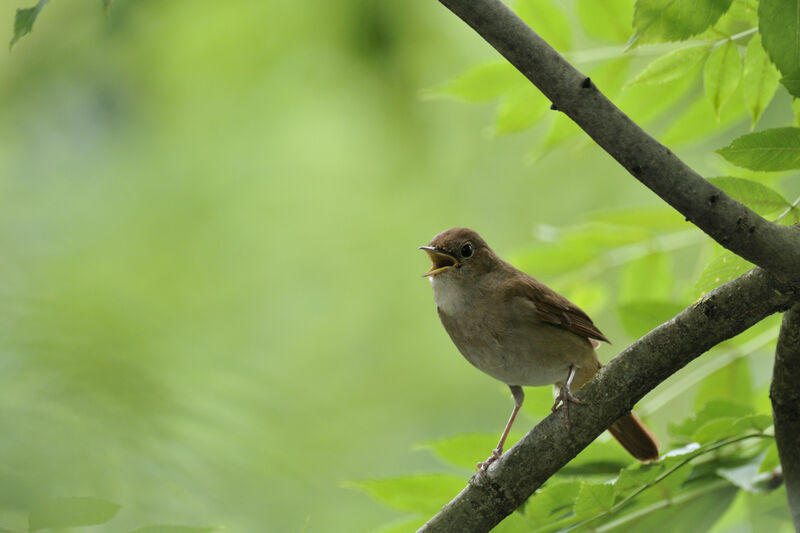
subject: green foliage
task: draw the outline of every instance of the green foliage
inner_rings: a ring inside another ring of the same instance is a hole
[[[464,477],[447,474],[418,474],[386,479],[367,480],[347,483],[347,487],[359,489],[374,499],[392,508],[402,511],[418,512],[424,515],[435,513],[457,493],[463,488]]]
[[[429,90],[427,94],[431,96],[448,96],[471,102],[479,102],[493,100],[498,98],[509,92],[522,89],[531,84],[513,66],[506,62],[498,62],[494,61],[473,66],[457,78],[451,81]]]
[[[152,526],[147,526],[128,532],[131,533],[212,533],[216,528],[202,527],[179,526],[173,525],[156,525]]]
[[[700,0],[689,3],[676,0],[637,0],[634,17],[634,23],[635,32],[631,40],[631,45],[639,45],[648,43],[684,40],[700,33],[713,25],[727,10],[731,4],[731,0]]]
[[[796,82],[800,73],[800,20],[797,16],[797,2],[788,0],[760,0],[758,12],[759,18],[759,29],[762,34],[763,46],[770,58],[785,77],[782,81],[792,95],[796,97],[800,96],[800,89]]]
[[[758,429],[735,432],[730,438],[721,438],[703,445],[694,444],[684,449],[674,450],[655,463],[634,465],[621,469],[616,477],[607,481],[562,481],[557,478],[550,482],[528,501],[525,507],[525,516],[534,531],[552,531],[574,528],[581,530],[600,527],[604,530],[636,531],[661,530],[659,523],[667,517],[674,517],[692,531],[708,530],[725,512],[736,494],[736,487],[758,490],[763,488],[755,484],[760,457],[757,453],[759,439],[769,439]],[[676,522],[670,521],[670,529]]]
[[[440,439],[420,444],[421,448],[429,449],[437,457],[445,462],[469,471],[473,470],[480,459],[475,459],[485,452],[494,448],[498,440],[498,435],[493,433],[485,433],[481,434],[463,434],[448,438]],[[522,434],[511,434],[508,439],[508,446],[517,441]]]
[[[638,301],[620,304],[616,309],[619,320],[624,329],[631,337],[636,338],[640,337],[671,318],[684,309],[684,307],[681,303],[659,300],[650,300],[644,299]]]
[[[498,109],[495,125],[495,133],[499,135],[522,131],[529,128],[542,118],[549,108],[549,102],[546,97],[528,82],[525,86],[509,92],[503,99]]]
[[[752,415],[753,411],[752,407],[729,401],[715,400],[709,402],[704,405],[695,413],[683,420],[682,422],[669,425],[669,433],[680,443],[691,443],[694,435],[703,427],[718,420],[739,420]]]
[[[515,0],[514,10],[522,20],[536,28],[541,37],[557,50],[562,52],[571,49],[571,28],[569,20],[564,12],[554,0]]]
[[[742,80],[742,86],[745,103],[752,118],[752,128],[755,126],[764,110],[772,99],[778,86],[780,75],[769,59],[762,46],[760,34],[755,34],[747,45]]]
[[[729,127],[742,120],[746,115],[747,111],[741,103],[740,92],[740,87],[734,95],[716,113],[707,98],[694,100],[671,123],[659,137],[659,140],[667,145],[685,144],[698,141],[707,137],[724,128]]]
[[[68,498],[59,498],[41,502],[31,509],[29,516],[29,531],[51,528],[62,528],[102,524],[112,519],[117,513],[120,507],[118,504],[97,498],[70,497]]]
[[[113,502],[97,498],[87,497],[61,497],[41,501],[32,506],[28,513],[28,531],[32,532],[44,529],[59,529],[105,524],[113,519],[117,514],[121,506]],[[150,525],[132,530],[128,533],[210,533],[218,528],[210,527],[197,527],[177,525]],[[14,531],[1,524],[0,531]]]
[[[705,65],[704,74],[704,83],[705,93],[715,112],[719,117],[719,110],[728,100],[732,96],[738,85],[741,77],[741,59],[736,45],[730,39],[712,51]]]
[[[17,9],[14,21],[13,30],[13,35],[9,45],[9,49],[13,48],[14,44],[22,37],[32,31],[34,22],[43,8],[50,0],[39,0],[36,6],[29,8]]]
[[[753,170],[780,171],[800,168],[800,128],[787,127],[772,129],[745,135],[736,139],[727,147],[721,149],[717,152],[733,164]]]
[[[721,189],[732,198],[744,204],[757,213],[764,215],[770,214],[786,209],[790,204],[782,195],[773,189],[758,182],[742,178],[728,177],[709,178],[712,183]]]
[[[6,439],[0,452],[13,476],[2,483],[8,507],[23,509],[31,493],[81,486],[131,487],[139,509],[173,505],[169,512],[184,512],[192,502],[171,502],[170,496],[198,485],[187,472],[200,470],[229,494],[204,511],[261,521],[298,514],[286,501],[326,500],[328,518],[353,513],[330,488],[343,477],[374,477],[379,469],[396,470],[392,445],[440,431],[440,423],[412,426],[431,397],[375,404],[393,385],[378,378],[412,367],[414,387],[426,378],[419,364],[440,364],[424,350],[443,338],[395,334],[398,322],[413,327],[418,301],[399,309],[412,290],[401,283],[414,268],[398,260],[397,240],[467,216],[518,234],[505,243],[524,241],[534,223],[563,217],[563,228],[541,227],[512,254],[513,261],[586,308],[616,344],[601,349],[602,360],[687,306],[702,294],[753,266],[718,247],[670,208],[642,206],[638,189],[589,183],[610,180],[593,158],[578,187],[547,189],[552,173],[517,171],[492,158],[488,172],[474,170],[474,147],[457,135],[448,149],[426,115],[400,97],[464,57],[421,68],[440,32],[402,39],[383,34],[381,65],[398,77],[364,79],[364,65],[341,60],[348,53],[332,41],[349,32],[341,23],[375,29],[382,8],[352,3],[286,24],[282,48],[263,43],[263,17],[217,25],[219,17],[253,10],[197,7],[204,16],[186,18],[182,9],[131,7],[125,32],[50,62],[65,69],[9,65],[8,99],[6,123],[14,125],[3,153],[4,242],[23,274],[4,271],[4,309],[22,309],[4,317],[8,425],[48,443],[37,456],[34,443]],[[785,525],[785,493],[763,483],[780,464],[771,438],[761,354],[770,352],[775,323],[720,345],[660,388],[660,406],[649,395],[637,409],[670,431],[659,438],[673,451],[653,465],[638,465],[610,438],[591,444],[496,530],[501,531],[609,530],[616,531],[706,530],[727,520],[741,528]],[[621,109],[664,142],[686,144],[726,133],[728,127],[788,120],[787,95],[799,92],[785,3],[751,0],[683,2],[663,0],[576,0],[573,14],[556,0],[523,0],[513,5],[524,19],[587,74]],[[533,129],[535,154],[556,153],[561,145],[590,146],[585,137],[509,64],[495,61],[473,67],[427,94],[478,103],[497,101],[494,131],[499,135]],[[380,531],[412,531],[464,486],[466,476],[435,473],[347,484],[391,508],[412,514]],[[797,221],[794,176],[775,177],[766,186],[744,173],[714,180],[727,193],[763,215]],[[778,129],[735,140],[725,158],[748,169],[797,169],[792,129]],[[496,433],[455,435],[423,444],[438,460],[471,472],[496,444]],[[31,512],[31,524],[75,524],[77,505]],[[45,1],[17,12],[11,44],[30,31]],[[549,389],[529,390],[523,416],[540,416],[550,408]],[[166,525],[140,528],[135,533],[200,533],[211,528]],[[264,447],[271,437],[297,432],[297,419],[314,430],[293,436],[293,446]],[[359,199],[348,206],[347,222],[328,209],[340,195]],[[149,104],[137,84],[115,91],[117,79],[137,79],[156,95]],[[107,56],[100,54],[144,30],[149,37]],[[267,499],[252,484],[257,478],[285,489]],[[76,144],[105,120],[114,125],[82,148]],[[390,234],[386,214],[418,227]],[[131,134],[130,123],[154,117],[159,126]],[[343,381],[363,383],[361,395],[342,396]],[[583,155],[559,162],[556,172],[569,174]],[[85,116],[85,123],[58,129],[65,116]],[[307,384],[302,400],[286,402],[296,384]],[[93,78],[94,65],[113,65],[121,69]],[[269,109],[265,101],[286,101],[290,94],[302,102]],[[90,465],[62,460],[90,450]],[[19,172],[31,166],[57,169],[52,174]],[[408,204],[429,215],[409,222]],[[42,105],[67,99],[76,111]],[[527,180],[537,184],[528,195],[514,193]],[[687,406],[698,411],[681,423],[674,420]],[[299,326],[284,319],[302,311],[308,315]],[[388,87],[403,90],[383,100],[375,95]],[[328,55],[307,60],[304,50],[326,50]],[[356,24],[340,13],[349,10],[365,18]],[[288,85],[294,70],[303,70],[302,83]],[[120,442],[134,442],[129,456],[119,452]],[[447,383],[438,398],[453,397],[453,384]],[[85,113],[81,101],[106,103]],[[312,41],[295,50],[295,33]],[[59,150],[79,154],[81,166],[64,156]],[[631,40],[630,50],[606,47]],[[307,157],[311,130],[316,157]],[[130,149],[105,145],[117,138]],[[489,173],[492,187],[477,189]],[[265,226],[286,228],[265,236]],[[147,488],[164,485],[167,496]]]
[[[619,280],[619,292],[618,297],[621,302],[633,302],[641,300],[661,300],[666,301],[672,299],[675,283],[673,262],[669,254],[659,251],[632,260],[622,267]]]
[[[573,511],[575,518],[580,520],[588,518],[593,516],[610,512],[614,504],[615,494],[614,486],[610,484],[587,483],[583,483],[574,502]]]
[[[749,362],[743,358],[736,358],[709,375],[700,383],[695,396],[694,405],[699,409],[710,402],[715,401],[723,401],[734,398],[746,405],[753,405],[755,401],[753,383]]]
[[[631,22],[633,15],[633,4],[628,0],[607,0],[601,3],[594,0],[577,0],[577,15],[587,34],[594,38],[615,43],[625,43],[629,38],[632,30]]]
[[[784,85],[790,94],[796,98],[800,96],[800,68],[799,70],[791,73],[781,78],[780,82]]]
[[[712,45],[703,45],[686,47],[677,49],[661,56],[652,62],[632,80],[631,85],[644,84],[660,84],[684,77],[694,72],[708,56]]]
[[[677,41],[689,43],[658,55],[625,83],[629,65],[612,56],[587,72],[600,89],[641,125],[663,118],[659,138],[666,144],[690,143],[735,124],[749,114],[753,128],[774,98],[780,81],[794,95],[800,86],[800,71],[786,66],[793,64],[792,24],[780,24],[790,3],[749,0],[706,0],[690,3],[671,0],[637,0],[634,11],[634,32],[630,39],[629,56],[651,54],[644,44]],[[494,130],[498,135],[520,132],[536,126],[547,114],[547,100],[520,77],[507,72],[493,74],[485,72],[487,79],[481,79],[480,71],[469,70],[452,82],[433,91],[471,101],[500,100]],[[605,41],[620,42],[630,29],[625,21],[631,7],[629,2],[596,3],[579,1],[575,12],[587,36]],[[562,12],[551,0],[521,1],[515,6],[521,17],[560,51],[569,53],[571,32]],[[559,114],[550,122],[541,143],[533,152],[533,159],[542,157],[553,148],[580,138],[579,130],[571,120]],[[702,66],[705,103],[690,91]]]
[[[703,531],[709,529],[727,511],[739,489],[755,492],[772,490],[766,482],[767,476],[758,472],[763,459],[764,442],[772,443],[771,437],[764,432],[771,424],[770,416],[752,414],[749,408],[725,402],[709,402],[695,415],[670,430],[677,436],[683,436],[690,445],[665,454],[658,462],[646,464],[617,464],[620,448],[614,443],[617,453],[608,454],[613,448],[605,448],[602,442],[594,443],[529,499],[522,513],[526,525],[517,524],[508,531],[522,531],[529,528],[539,533],[567,529],[605,526],[611,530],[642,531],[668,516],[688,516]],[[422,475],[353,484],[379,501],[397,509],[424,513],[431,510],[428,503],[419,496],[431,497],[436,503],[449,489],[452,496],[466,480],[443,475]],[[444,449],[453,450],[455,443],[467,444],[474,438],[465,436],[427,444],[438,456]],[[611,470],[598,470],[590,465],[603,463],[618,465]],[[606,478],[588,480],[586,476],[599,476]],[[582,480],[572,479],[573,475],[581,476]],[[716,437],[707,438],[717,430]]]
[[[792,108],[795,116],[794,125],[796,126],[800,126],[800,98],[794,98],[792,104]]]

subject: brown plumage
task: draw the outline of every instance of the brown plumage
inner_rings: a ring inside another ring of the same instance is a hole
[[[522,387],[555,384],[558,390],[556,406],[562,402],[569,427],[569,403],[579,403],[571,394],[570,389],[578,389],[591,379],[601,367],[594,348],[598,341],[609,342],[584,311],[539,281],[500,259],[477,233],[465,228],[454,228],[438,234],[428,246],[422,247],[431,258],[432,267],[425,275],[431,279],[440,320],[457,348],[468,361],[482,371],[509,385],[515,402],[515,407],[498,445],[488,460],[479,464],[482,473],[501,454],[505,439],[524,398]],[[615,422],[609,430],[632,455],[643,462],[658,459],[658,446],[652,434],[632,413]]]

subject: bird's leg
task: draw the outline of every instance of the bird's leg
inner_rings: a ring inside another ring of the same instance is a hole
[[[524,401],[524,392],[521,386],[512,385],[510,388],[514,401],[514,407],[497,446],[486,460],[477,464],[476,468],[481,475],[485,475],[489,466],[500,457],[503,451],[504,444],[507,438],[514,421]]]
[[[570,365],[568,375],[564,385],[560,387],[559,391],[552,409],[554,413],[561,403],[563,405],[565,416],[566,425],[568,432],[571,428],[571,425],[569,417],[569,403],[581,404],[582,402],[572,395],[570,391],[570,387],[575,374],[575,369],[574,365]]]

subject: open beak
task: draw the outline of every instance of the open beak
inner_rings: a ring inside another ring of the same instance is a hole
[[[458,263],[455,257],[444,251],[432,246],[423,246],[418,249],[425,251],[428,255],[432,263],[431,268],[421,276],[426,277],[434,276],[452,267],[458,266]]]

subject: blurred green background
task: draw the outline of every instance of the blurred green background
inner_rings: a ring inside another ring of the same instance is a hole
[[[347,481],[437,470],[442,466],[416,443],[464,432],[499,431],[512,404],[505,389],[463,362],[438,322],[428,282],[420,277],[428,262],[416,248],[447,226],[473,226],[504,256],[532,240],[536,225],[566,226],[593,209],[659,203],[599,149],[556,150],[532,162],[524,157],[539,132],[488,140],[491,109],[420,98],[422,91],[495,54],[460,21],[434,1],[345,0],[336,2],[118,0],[106,19],[96,0],[53,1],[11,53],[0,53],[0,336],[0,526],[21,527],[31,504],[52,496],[96,496],[123,506],[113,523],[92,530],[124,531],[152,523],[225,526],[225,531],[364,531],[400,516],[344,485]],[[613,315],[600,313],[594,320],[617,341],[600,354],[606,360],[626,344]],[[3,2],[0,42],[10,41],[16,3]],[[679,152],[702,169],[709,165],[697,152]],[[651,422],[659,431],[670,417],[660,410]]]

